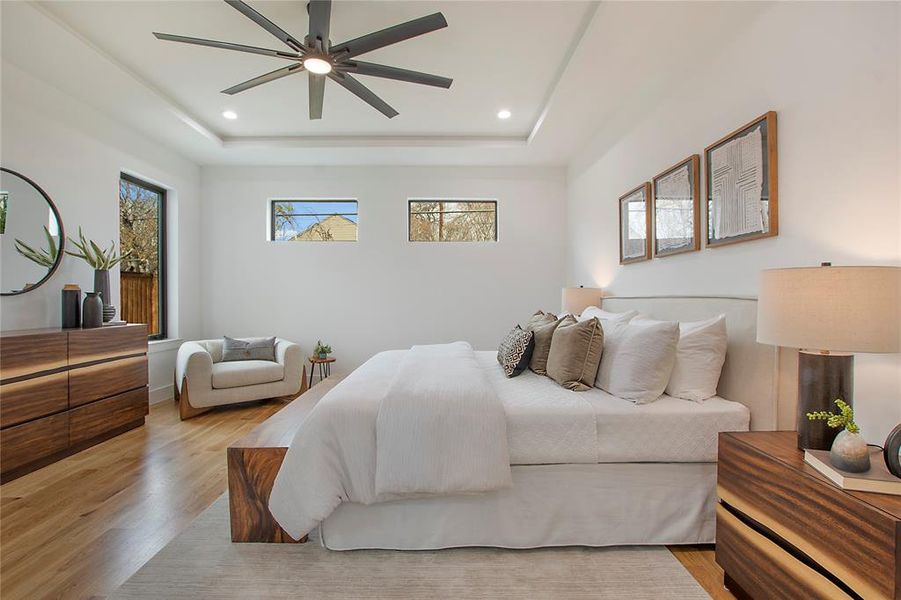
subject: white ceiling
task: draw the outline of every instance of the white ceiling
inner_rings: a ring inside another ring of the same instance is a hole
[[[332,82],[327,84],[323,120],[307,119],[307,75],[295,75],[228,97],[219,90],[287,64],[279,59],[161,41],[151,35],[156,31],[283,49],[280,42],[222,1],[126,1],[2,2],[2,59],[203,164],[565,164],[599,129],[614,138],[617,130],[649,108],[669,84],[700,66],[703,57],[764,10],[763,3],[595,3],[570,1],[514,2],[450,1],[337,1],[333,4],[331,38],[336,43],[440,10],[450,27],[365,55],[365,60],[453,77],[451,90],[361,76],[363,82],[401,113],[390,120]],[[308,28],[304,1],[248,1],[253,7],[299,38]],[[501,107],[512,110],[513,118],[502,122],[495,115]],[[240,118],[229,122],[220,115],[225,108],[235,110]]]

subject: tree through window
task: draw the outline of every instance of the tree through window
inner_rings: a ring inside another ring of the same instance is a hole
[[[409,240],[417,242],[452,242],[461,241],[466,242],[497,241],[497,201],[429,200],[410,200],[409,205]]]
[[[165,274],[165,214],[166,190],[123,173],[120,177],[119,196],[120,220],[120,246],[123,253],[130,252],[129,256],[120,263],[120,289],[121,319],[131,323],[146,323],[150,339],[161,339],[166,337]]]
[[[270,236],[270,241],[357,241],[358,217],[356,200],[272,200]]]

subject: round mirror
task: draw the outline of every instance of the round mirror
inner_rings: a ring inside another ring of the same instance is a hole
[[[48,280],[58,267],[63,256],[64,233],[62,221],[56,207],[47,194],[32,180],[16,172],[0,167],[0,296],[21,294],[36,288]]]

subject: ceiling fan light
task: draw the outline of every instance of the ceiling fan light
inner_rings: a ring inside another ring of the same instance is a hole
[[[327,61],[318,57],[311,57],[304,59],[303,64],[305,69],[312,73],[324,75],[332,71],[332,65]]]

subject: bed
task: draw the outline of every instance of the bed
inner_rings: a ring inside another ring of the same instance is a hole
[[[717,397],[698,403],[666,397],[640,407],[596,389],[580,393],[567,391],[548,379],[529,373],[507,380],[495,363],[494,352],[476,352],[476,362],[488,377],[504,407],[512,487],[477,493],[391,499],[358,494],[364,501],[345,500],[327,508],[316,532],[321,543],[334,551],[364,548],[426,549],[468,546],[523,548],[564,545],[689,544],[713,542],[714,530],[716,436],[720,431],[775,428],[775,350],[755,342],[756,301],[745,298],[606,298],[604,309],[619,312],[634,309],[658,319],[695,320],[725,313],[730,340]],[[230,491],[239,493],[232,511],[233,540],[290,541],[310,527],[291,523],[291,507],[297,504],[292,496],[273,497],[272,513],[268,513],[273,465],[264,477],[251,460],[233,461],[230,448]],[[405,352],[383,352],[359,369],[388,373]],[[235,479],[257,487],[250,512],[240,498],[249,486],[232,484],[232,462],[244,475]],[[333,393],[342,394],[353,388],[356,372]],[[246,527],[248,521],[270,520],[261,536],[259,526]],[[353,483],[342,482],[335,493],[342,495]],[[235,531],[258,531],[248,537]],[[284,529],[271,516],[277,515]]]

